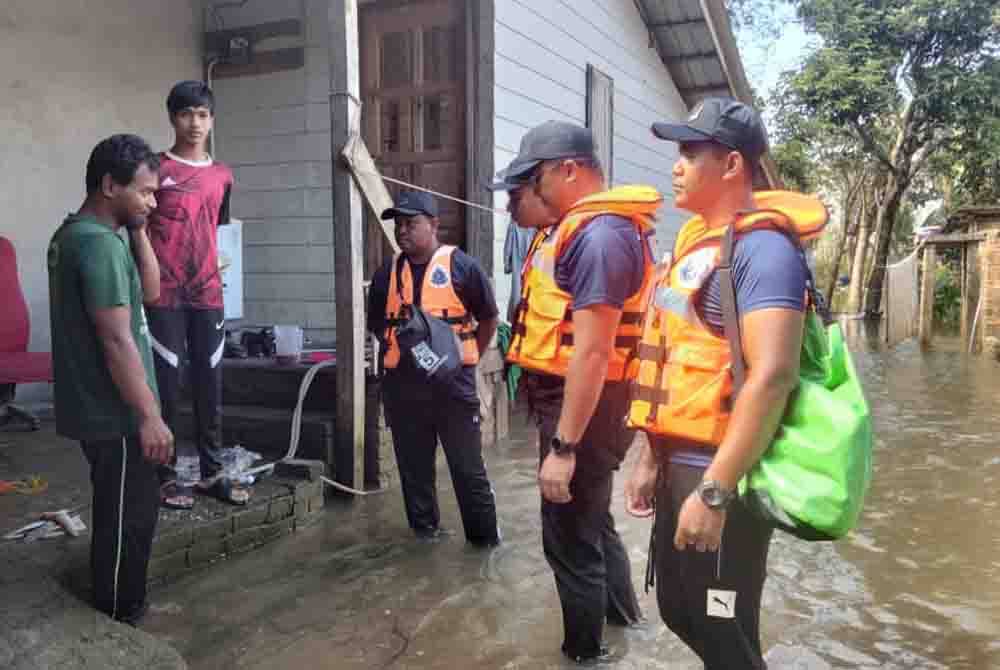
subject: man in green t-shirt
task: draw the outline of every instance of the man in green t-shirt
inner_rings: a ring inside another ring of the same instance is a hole
[[[155,300],[159,292],[159,268],[145,230],[146,217],[156,204],[157,158],[145,141],[135,135],[115,135],[97,144],[89,159],[86,176],[87,198],[78,212],[69,216],[53,236],[48,251],[52,343],[57,433],[80,442],[90,466],[93,489],[91,565],[95,607],[116,619],[134,625],[145,611],[147,565],[160,506],[156,465],[168,462],[173,454],[173,436],[161,418],[143,302]],[[126,227],[129,243],[119,232]]]

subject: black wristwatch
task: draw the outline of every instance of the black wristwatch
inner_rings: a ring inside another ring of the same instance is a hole
[[[575,453],[580,443],[565,442],[557,435],[551,439],[550,448],[553,453],[557,455],[562,455],[571,453]]]
[[[718,481],[712,480],[703,480],[698,486],[696,491],[703,503],[709,508],[715,510],[724,510],[737,496],[737,491],[724,488]]]

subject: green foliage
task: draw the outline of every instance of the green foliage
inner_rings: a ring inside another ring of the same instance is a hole
[[[959,275],[950,264],[942,263],[938,265],[935,280],[934,307],[934,317],[935,329],[944,332],[953,333],[959,330],[961,310],[961,289]]]

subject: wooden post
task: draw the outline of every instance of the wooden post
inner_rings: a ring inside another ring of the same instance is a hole
[[[936,273],[936,249],[935,245],[927,244],[924,249],[921,288],[919,330],[919,341],[922,347],[930,346],[933,336],[933,318],[934,296]]]
[[[329,0],[329,33],[331,146],[335,287],[335,301],[337,365],[336,430],[334,451],[327,459],[339,483],[361,489],[364,484],[364,421],[365,393],[363,271],[363,205],[360,192],[341,154],[350,139],[360,132],[360,92],[358,14],[357,0]]]
[[[969,335],[968,331],[970,326],[969,311],[969,307],[970,297],[969,293],[968,258],[968,244],[961,245],[960,261],[961,265],[960,272],[960,338],[963,343],[968,341]]]

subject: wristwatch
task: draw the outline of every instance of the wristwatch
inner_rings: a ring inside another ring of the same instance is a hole
[[[560,456],[566,454],[575,453],[580,443],[565,442],[557,435],[552,437],[550,444],[550,448],[553,453]]]
[[[698,486],[696,491],[704,504],[709,508],[715,510],[723,510],[738,496],[735,490],[726,489],[717,480],[703,480]]]

